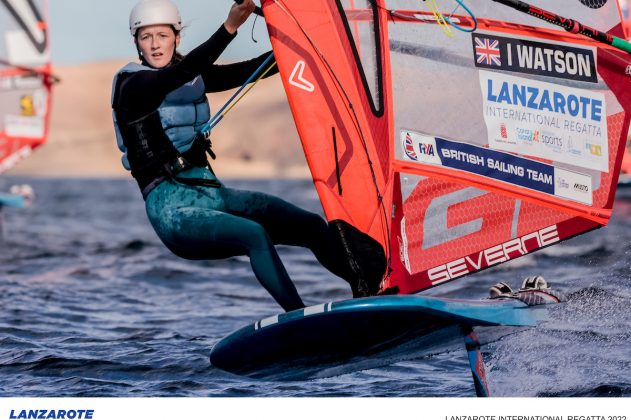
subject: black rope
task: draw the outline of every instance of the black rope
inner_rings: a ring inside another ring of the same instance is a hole
[[[258,19],[258,15],[255,15],[255,17],[254,21],[252,25],[251,34],[251,38],[254,43],[258,43],[259,42],[255,39],[254,34],[255,27]]]

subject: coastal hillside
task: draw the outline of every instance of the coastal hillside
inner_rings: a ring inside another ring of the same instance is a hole
[[[117,70],[127,62],[107,61],[76,66],[55,68],[55,74],[62,80],[55,88],[49,141],[31,156],[6,173],[10,175],[26,175],[64,177],[100,177],[127,176],[120,163],[120,153],[117,148],[111,118],[110,96],[112,79]],[[308,171],[280,78],[276,76],[262,81],[230,112],[213,132],[213,145],[218,157],[212,166],[221,178],[248,177],[309,177]],[[233,92],[209,95],[213,110],[217,110]]]

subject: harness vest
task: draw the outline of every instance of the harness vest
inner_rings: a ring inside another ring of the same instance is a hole
[[[119,83],[122,74],[155,69],[136,63],[130,63],[121,69],[116,75],[113,82],[112,96],[113,118],[118,148],[123,152],[122,163],[125,168],[131,171],[145,197],[152,188],[165,179],[174,178],[180,181],[176,174],[192,167],[200,167],[209,166],[206,156],[206,151],[214,158],[210,146],[210,141],[204,138],[199,131],[210,118],[210,107],[205,94],[205,86],[201,75],[169,93],[159,107],[153,112],[134,121],[118,121],[116,113],[117,98],[120,87]],[[190,184],[191,179],[187,179],[186,183]]]

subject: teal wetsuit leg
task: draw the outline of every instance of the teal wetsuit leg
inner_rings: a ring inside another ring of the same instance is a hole
[[[246,191],[227,188],[222,188],[221,193],[227,212],[252,220],[263,226],[271,238],[274,244],[279,244],[306,247],[310,249],[322,265],[334,274],[344,279],[350,283],[355,275],[351,270],[346,260],[342,258],[343,253],[332,239],[327,223],[320,215],[307,211],[277,197],[259,192]]]
[[[305,307],[281,261],[265,228],[255,221],[230,213],[226,207],[222,195],[224,188],[192,187],[181,185],[171,181],[164,181],[150,193],[146,201],[147,214],[156,232],[168,248],[178,256],[189,259],[217,259],[240,255],[248,255],[255,275],[259,281],[278,303],[287,311]]]

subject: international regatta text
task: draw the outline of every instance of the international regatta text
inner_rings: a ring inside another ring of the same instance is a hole
[[[537,110],[544,110],[557,113],[579,117],[593,121],[600,122],[602,118],[602,112],[603,104],[602,100],[587,97],[573,94],[566,94],[559,92],[534,86],[529,86],[522,84],[503,82],[499,87],[495,86],[492,79],[488,79],[487,101],[511,105],[517,105]]]
[[[595,124],[584,123],[577,121],[557,118],[553,115],[544,115],[537,113],[516,109],[503,108],[498,106],[488,106],[486,109],[486,115],[490,117],[500,117],[506,120],[510,120],[524,123],[544,125],[551,128],[562,129],[579,134],[587,134],[593,136],[602,137],[602,128]]]
[[[93,419],[94,410],[81,409],[79,410],[52,410],[41,409],[37,410],[19,410],[17,413],[16,410],[11,410],[9,419],[72,419],[70,420],[79,419]]]

